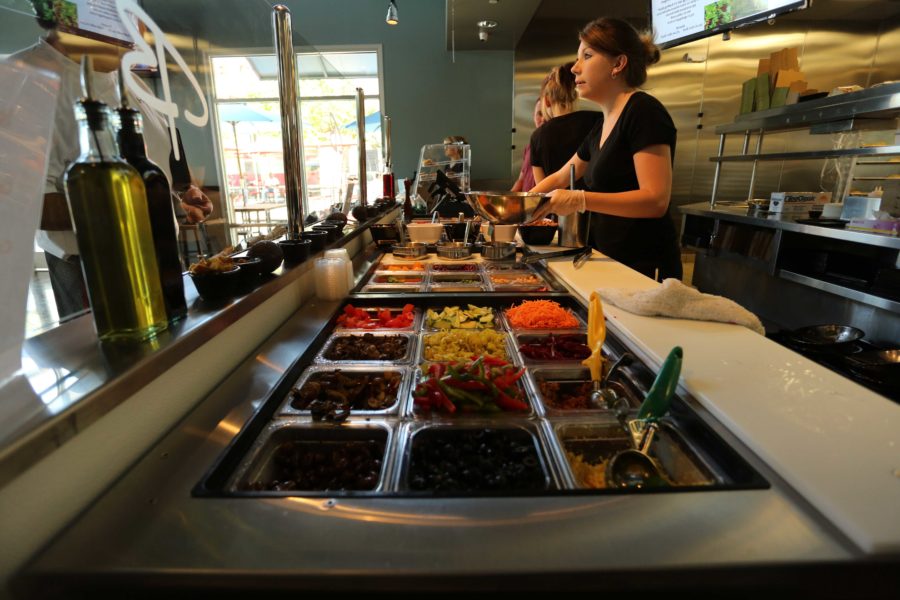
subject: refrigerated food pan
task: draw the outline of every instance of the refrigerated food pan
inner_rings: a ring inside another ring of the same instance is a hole
[[[411,373],[407,368],[389,366],[385,367],[355,366],[313,366],[306,370],[288,394],[279,412],[280,416],[289,417],[302,416],[327,420],[337,420],[341,415],[354,416],[377,416],[396,415],[406,394]]]
[[[534,423],[526,422],[497,424],[490,422],[464,424],[415,424],[407,427],[402,449],[397,455],[402,458],[398,468],[397,484],[399,491],[435,495],[528,495],[556,489],[557,485],[549,457],[543,447],[538,429]]]
[[[424,333],[421,336],[420,350],[418,362],[466,361],[481,356],[489,356],[501,359],[511,363],[518,362],[509,337],[505,332],[494,329],[451,329]],[[487,352],[489,346],[491,351]]]
[[[410,384],[408,398],[408,403],[401,411],[402,415],[418,419],[433,420],[445,420],[517,418],[532,418],[538,415],[534,402],[523,382],[524,376],[520,377],[515,384],[516,394],[509,393],[513,398],[525,403],[525,410],[505,409],[498,405],[493,399],[493,391],[481,391],[465,390],[473,395],[484,404],[479,408],[466,401],[453,401],[456,408],[455,412],[450,412],[447,408],[440,407],[433,409],[424,408],[415,400],[417,389],[424,379],[432,363],[427,362],[419,365],[414,371]],[[515,365],[510,365],[510,369],[518,370],[522,368]],[[451,384],[444,383],[445,386],[455,387]]]
[[[409,364],[416,352],[416,338],[414,334],[408,333],[396,333],[381,330],[376,332],[342,333],[333,334],[325,343],[322,349],[315,359],[316,363],[337,364]]]
[[[340,427],[287,421],[276,422],[264,431],[244,460],[237,468],[230,489],[243,495],[348,495],[385,491],[389,480],[389,453],[394,433],[386,424],[364,423],[349,423]]]
[[[575,488],[607,489],[605,471],[608,461],[618,452],[634,447],[626,429],[619,424],[607,423],[592,425],[557,424],[554,428],[560,443],[565,462],[563,476]],[[660,468],[667,487],[699,487],[715,485],[722,482],[722,478],[714,474],[711,466],[700,457],[669,422],[660,422],[660,429],[653,441],[648,452]]]

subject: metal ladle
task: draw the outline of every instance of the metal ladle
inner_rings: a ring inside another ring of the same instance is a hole
[[[633,430],[643,424],[643,432],[636,450],[626,450],[614,455],[607,465],[606,472],[607,483],[612,487],[638,488],[665,485],[666,483],[654,461],[646,453],[658,428],[657,421],[667,413],[679,379],[683,360],[683,350],[677,346],[670,351],[638,412],[638,418],[628,423],[629,429]]]
[[[666,485],[666,481],[653,459],[647,454],[658,427],[658,423],[652,422],[647,425],[637,449],[631,449],[619,452],[607,463],[605,475],[608,485],[619,488],[632,488],[657,487]]]

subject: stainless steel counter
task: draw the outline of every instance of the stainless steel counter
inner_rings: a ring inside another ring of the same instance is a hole
[[[884,234],[879,234],[799,223],[793,218],[775,214],[749,212],[747,205],[738,205],[730,206],[718,204],[715,209],[710,209],[708,201],[680,206],[679,210],[684,214],[710,218],[720,220],[794,232],[828,238],[887,248],[900,249],[900,238]]]
[[[149,595],[164,590],[240,591],[272,589],[399,591],[403,590],[584,589],[641,592],[675,589],[749,593],[777,589],[813,590],[825,597],[859,590],[850,574],[864,576],[869,590],[897,584],[896,563],[864,561],[859,551],[697,403],[687,399],[692,408],[772,485],[769,489],[712,492],[453,499],[369,498],[194,498],[190,492],[258,408],[276,382],[324,326],[337,304],[313,302],[293,316],[86,512],[30,563],[18,579],[17,588],[24,597],[41,591],[68,597],[80,592],[91,596],[143,589]]]
[[[193,285],[186,276],[185,291],[190,314],[155,339],[141,344],[102,344],[98,342],[89,313],[25,341],[23,349],[23,370],[17,380],[0,391],[0,488],[42,458],[48,455],[131,397],[164,372],[171,369],[204,345],[218,333],[230,327],[280,293],[292,287],[305,287],[305,297],[310,295],[312,260],[292,268],[281,267],[275,276],[253,291],[232,301],[210,305],[199,298]],[[347,232],[340,243],[364,245],[360,235],[367,229],[365,225]],[[394,218],[395,212],[372,220],[376,222]]]

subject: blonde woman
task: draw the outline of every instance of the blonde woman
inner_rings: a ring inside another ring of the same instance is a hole
[[[575,78],[571,71],[573,62],[555,68],[546,76],[541,88],[541,107],[544,124],[533,133],[530,141],[532,169],[535,183],[541,182],[547,175],[555,172],[565,165],[598,120],[602,118],[601,113],[594,111],[574,111],[578,96],[575,85]],[[583,182],[578,181],[576,187],[582,187]]]

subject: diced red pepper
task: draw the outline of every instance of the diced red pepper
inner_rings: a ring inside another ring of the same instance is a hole
[[[502,409],[512,411],[528,411],[528,405],[521,401],[511,397],[500,390],[495,400],[496,404]]]
[[[490,356],[484,356],[483,359],[484,364],[488,366],[504,366],[508,364],[505,360]]]

